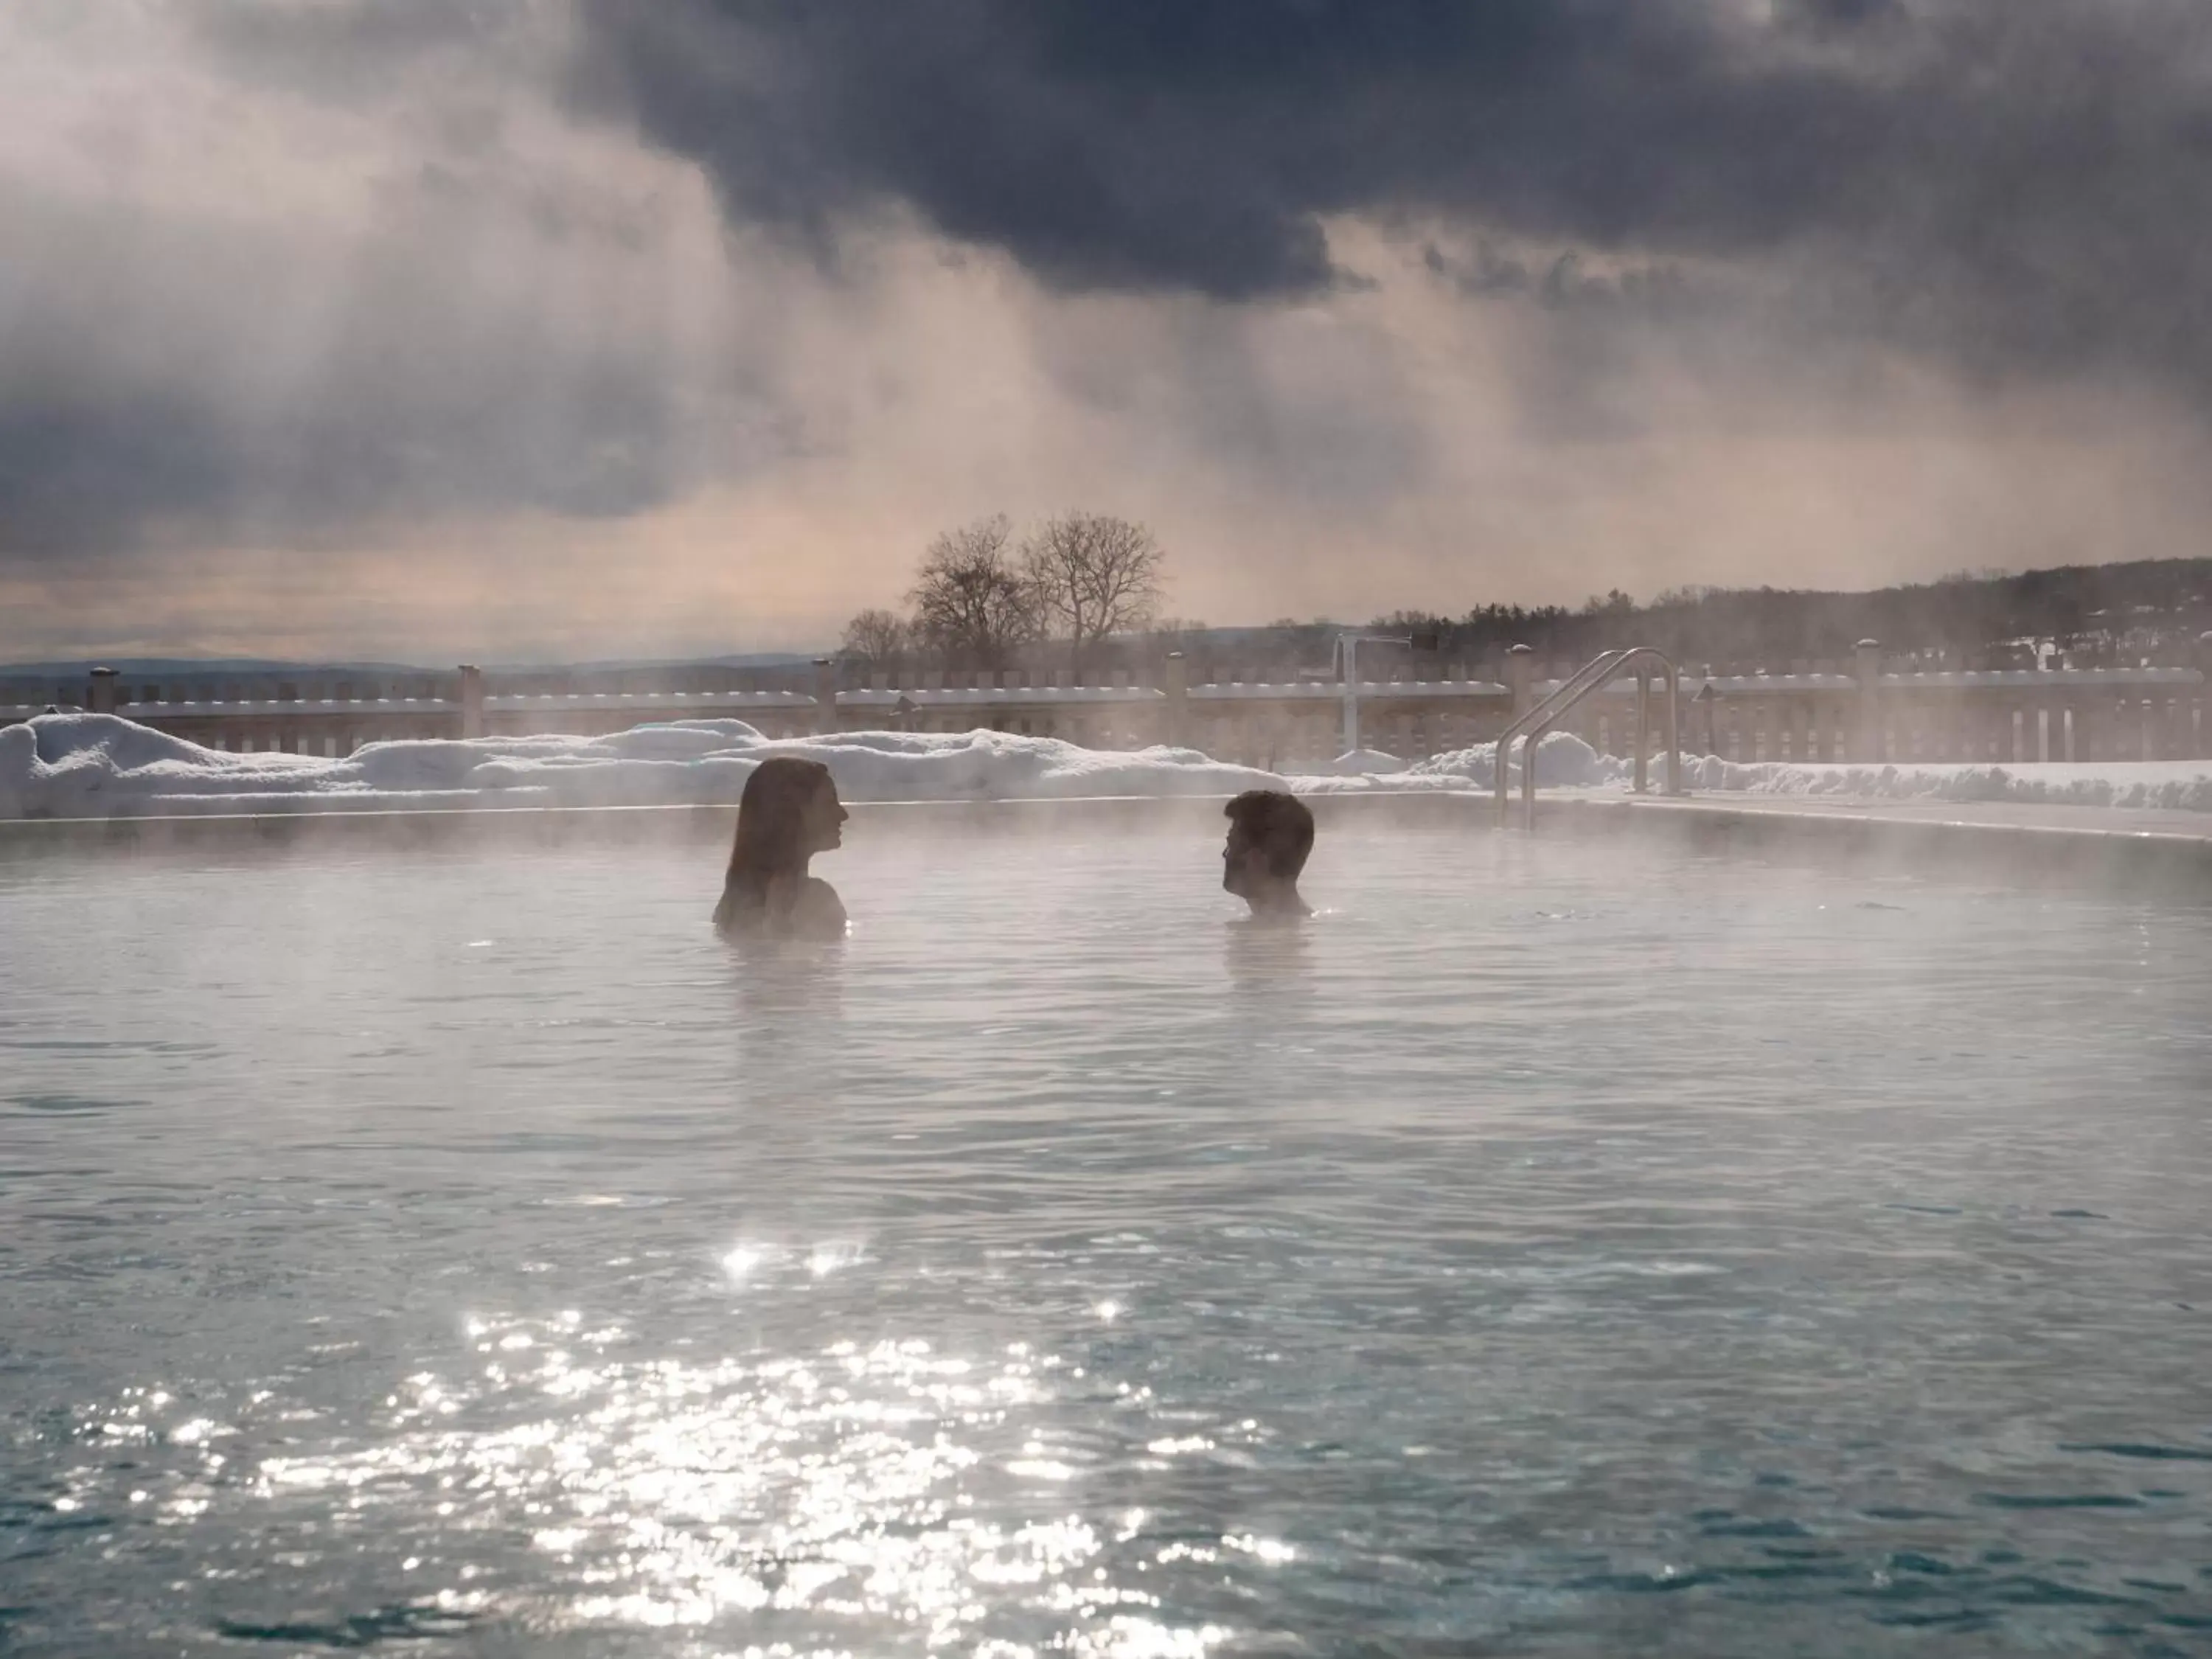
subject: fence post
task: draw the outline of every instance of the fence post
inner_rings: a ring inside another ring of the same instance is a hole
[[[1651,674],[1646,659],[1638,658],[1636,673],[1634,727],[1633,784],[1635,793],[1648,792],[1648,764]],[[1670,775],[1670,786],[1677,781]]]
[[[459,665],[460,736],[465,740],[481,738],[484,734],[484,691],[482,671],[477,665],[464,664]]]
[[[837,678],[835,660],[827,657],[814,659],[815,731],[818,734],[836,732],[838,728],[837,691]]]
[[[1857,738],[1853,759],[1860,762],[1879,763],[1885,758],[1879,688],[1881,669],[1881,651],[1879,642],[1871,639],[1857,641],[1856,663],[1859,692]]]
[[[1508,652],[1506,660],[1506,677],[1512,699],[1512,717],[1516,720],[1532,709],[1532,672],[1534,654],[1533,648],[1525,643],[1514,645]]]
[[[2200,635],[2197,641],[2197,664],[2202,678],[2192,701],[2196,711],[2193,722],[2185,714],[2185,723],[2193,726],[2193,754],[2199,758],[2212,758],[2212,630]]]
[[[1169,652],[1165,660],[1163,688],[1165,699],[1165,741],[1170,747],[1187,747],[1188,684],[1188,663],[1183,652]]]
[[[91,713],[112,714],[117,711],[118,701],[118,671],[106,666],[95,666],[90,672],[90,678],[86,707]]]

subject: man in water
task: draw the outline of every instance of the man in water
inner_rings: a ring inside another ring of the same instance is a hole
[[[1224,853],[1224,889],[1247,900],[1255,921],[1275,922],[1301,919],[1311,914],[1297,892],[1297,881],[1315,842],[1315,823],[1309,807],[1291,795],[1279,791],[1255,790],[1238,794],[1224,809],[1231,823]]]

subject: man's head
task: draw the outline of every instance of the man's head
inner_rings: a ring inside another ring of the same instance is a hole
[[[1312,848],[1316,830],[1310,811],[1297,799],[1280,791],[1253,790],[1237,795],[1224,809],[1231,824],[1224,853],[1224,889],[1249,901],[1255,913],[1305,911],[1295,886]]]

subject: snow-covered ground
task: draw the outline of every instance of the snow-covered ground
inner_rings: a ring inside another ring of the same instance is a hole
[[[2212,812],[2212,760],[2073,763],[1741,763],[1713,756],[1685,757],[1685,784],[1692,793],[1963,802],[2014,802],[2119,809],[2160,809]],[[1578,738],[1556,732],[1546,738],[1538,763],[1539,785],[1600,787],[1626,785],[1632,775],[1631,762],[1598,754]],[[1494,780],[1494,744],[1480,744],[1414,764],[1410,777],[1449,775],[1488,788]],[[1664,759],[1654,759],[1649,771],[1653,787],[1664,786]]]
[[[1699,791],[1974,802],[2003,801],[2121,809],[2158,809],[2212,812],[2212,761],[1982,763],[1907,763],[1891,765],[1764,763],[1748,766],[1708,757],[1685,763],[1689,788]]]
[[[822,760],[848,800],[890,800],[1231,794],[1247,788],[1287,787],[1277,774],[1214,761],[1194,750],[1159,747],[1133,751],[1091,750],[1060,740],[983,731],[961,734],[848,732],[803,739],[770,740],[744,722],[724,720],[649,725],[599,738],[553,736],[392,741],[368,744],[345,758],[213,751],[117,716],[64,713],[0,730],[0,817],[107,816],[191,811],[319,811],[440,807],[734,804],[756,763],[774,754]],[[1378,780],[1360,775],[1307,781],[1315,789],[1370,789]],[[1465,788],[1465,780],[1438,775],[1423,787]]]
[[[1100,752],[1055,739],[981,731],[962,734],[854,732],[776,741],[734,720],[647,725],[611,736],[392,741],[369,744],[344,759],[214,751],[111,714],[61,714],[0,729],[0,818],[94,817],[197,811],[334,811],[392,808],[734,804],[754,764],[772,754],[823,760],[848,800],[973,799],[1097,796],[1227,795],[1249,787],[1285,787],[1307,794],[1380,789],[1480,790],[1492,785],[1495,746],[1480,745],[1403,768],[1389,756],[1373,756],[1373,769],[1327,775],[1284,776],[1175,748]],[[1709,756],[1688,762],[1688,785],[1698,792],[1970,801],[2010,800],[2212,811],[2212,762],[2072,764],[1735,764]],[[1625,787],[1631,767],[1565,733],[1547,738],[1537,766],[1543,787]]]

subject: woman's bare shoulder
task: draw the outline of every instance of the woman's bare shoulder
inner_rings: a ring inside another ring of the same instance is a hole
[[[809,877],[793,896],[788,918],[793,932],[809,935],[843,934],[848,924],[848,914],[836,890],[824,879]]]

